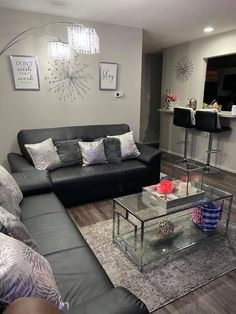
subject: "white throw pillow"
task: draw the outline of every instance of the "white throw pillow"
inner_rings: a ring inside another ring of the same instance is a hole
[[[40,170],[44,170],[46,169],[51,170],[60,167],[61,162],[55,147],[51,138],[48,139],[42,142],[34,144],[25,144],[25,148],[26,148],[31,158],[36,169]]]
[[[16,181],[15,180],[11,175],[4,167],[0,165],[0,186],[8,191],[15,203],[18,204],[22,201],[23,197],[23,195]]]
[[[24,243],[30,247],[34,250],[37,251],[37,245],[24,225],[16,216],[10,213],[2,207],[0,205],[0,220],[1,224],[5,227],[9,235],[14,238]]]
[[[23,243],[0,232],[0,299],[4,304],[8,304],[21,297],[37,297],[45,299],[57,306],[60,310],[64,310],[68,308],[67,304],[62,302],[62,299],[55,282],[51,268],[48,262],[45,258]]]
[[[134,140],[133,131],[131,131],[124,134],[112,136],[106,136],[109,138],[117,138],[120,140],[121,144],[121,155],[123,160],[131,158],[135,158],[139,156],[140,154],[139,150],[138,150]]]
[[[78,142],[79,144],[83,159],[83,166],[85,166],[97,164],[107,163],[105,152],[104,148],[103,139],[99,140],[97,140],[90,142],[82,142],[80,141]]]
[[[20,219],[21,217],[21,209],[17,203],[15,201],[12,195],[8,189],[0,183],[0,205],[10,213],[16,217]]]

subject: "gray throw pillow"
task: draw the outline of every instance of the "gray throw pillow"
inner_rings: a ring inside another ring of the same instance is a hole
[[[18,298],[23,297],[37,297],[45,299],[57,306],[61,310],[65,310],[68,308],[68,304],[63,302],[55,282],[51,268],[47,260],[42,256],[23,243],[15,239],[4,234],[0,233],[0,266],[1,264],[0,273],[0,300],[5,304],[9,304]]]
[[[78,165],[82,165],[83,161],[81,152],[80,147],[78,143],[78,139],[73,139],[75,140],[57,141],[55,143],[57,150],[57,152],[59,156],[61,163],[61,167],[64,167]]]
[[[109,164],[110,163],[119,163],[122,161],[121,154],[121,144],[119,139],[117,138],[104,138],[103,143],[104,143],[104,147],[106,158]]]
[[[7,190],[8,190],[12,198],[16,204],[18,204],[22,201],[23,197],[23,195],[17,183],[13,177],[11,175],[4,167],[0,165],[0,186],[6,187],[4,188]]]
[[[119,139],[121,143],[121,155],[123,160],[131,158],[135,158],[139,156],[140,154],[139,150],[138,150],[134,140],[133,131],[132,131],[125,133],[126,134],[111,136],[106,136],[109,138],[114,138],[114,137]]]
[[[37,246],[35,242],[22,222],[15,216],[7,211],[2,207],[0,207],[0,224],[1,222],[6,229],[8,234],[8,235],[24,243],[36,251],[37,251]]]
[[[25,148],[26,148],[31,158],[36,169],[40,170],[44,170],[46,169],[51,170],[60,167],[61,162],[59,157],[56,151],[56,149],[51,138],[48,139],[39,143],[33,144],[25,144]]]
[[[0,181],[0,206],[1,206],[7,210],[7,211],[15,216],[20,219],[21,215],[21,209],[17,203],[16,203],[9,190],[3,185],[2,185]]]
[[[10,235],[9,234],[5,226],[0,222],[0,233],[2,233],[6,235]],[[1,307],[0,309],[0,314],[1,312]]]
[[[82,142],[80,141],[78,142],[80,147],[83,159],[83,166],[106,163],[107,162],[106,159],[104,148],[103,139],[99,140],[98,140],[91,142]]]

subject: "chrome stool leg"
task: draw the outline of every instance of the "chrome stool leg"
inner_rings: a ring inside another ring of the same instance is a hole
[[[181,159],[175,162],[175,163],[180,164],[178,163],[186,164],[188,162],[187,155],[187,148],[189,143],[188,140],[188,128],[185,128],[185,133],[184,140],[179,141],[176,143],[181,144],[185,145],[184,146],[184,154],[183,159]]]
[[[207,154],[207,162],[205,166],[204,171],[207,174],[214,174],[219,173],[219,170],[217,168],[210,166],[211,156],[212,153],[216,153],[220,151],[218,150],[213,150],[212,147],[213,134],[211,133],[209,133],[209,138]]]
[[[187,151],[188,137],[188,130],[189,129],[185,128],[185,134],[184,149],[184,163],[187,163]]]
[[[211,153],[212,149],[212,133],[209,133],[209,139],[208,146],[207,157],[207,161],[206,168],[210,168]]]

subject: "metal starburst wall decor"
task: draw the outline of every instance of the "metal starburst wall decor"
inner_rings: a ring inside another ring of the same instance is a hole
[[[183,83],[184,82],[188,80],[191,76],[194,70],[194,66],[190,57],[186,56],[184,56],[177,62],[176,67],[176,76],[177,80]]]
[[[69,101],[72,102],[76,101],[78,95],[83,99],[90,89],[88,86],[89,79],[93,79],[93,77],[87,72],[89,65],[85,64],[81,64],[78,59],[78,55],[73,58],[68,60],[61,60],[49,61],[48,74],[45,78],[48,82],[50,87],[49,88],[49,92],[53,92],[59,95],[59,100]]]

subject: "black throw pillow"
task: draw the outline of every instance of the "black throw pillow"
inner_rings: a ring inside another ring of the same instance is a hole
[[[121,158],[121,144],[119,139],[117,138],[104,138],[103,143],[104,143],[104,147],[106,158],[108,163],[121,163],[122,159]]]
[[[55,143],[57,150],[57,152],[61,161],[61,167],[65,167],[77,165],[82,165],[83,162],[82,157],[81,151],[78,143],[79,139],[75,139],[71,140],[61,141],[56,141]]]

